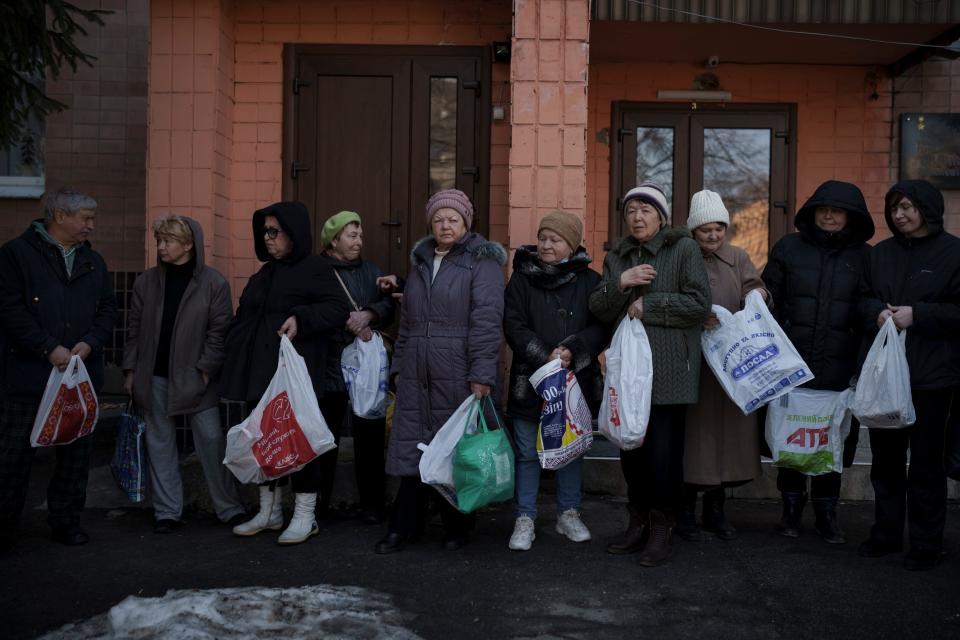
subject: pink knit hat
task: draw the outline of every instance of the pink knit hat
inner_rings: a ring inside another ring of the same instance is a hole
[[[468,196],[460,190],[454,189],[446,189],[438,192],[432,195],[426,204],[426,221],[428,228],[431,226],[433,216],[439,209],[446,208],[450,208],[456,210],[464,220],[465,225],[468,230],[472,227],[472,223],[474,215],[474,208]]]

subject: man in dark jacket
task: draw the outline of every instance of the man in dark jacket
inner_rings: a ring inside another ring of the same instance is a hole
[[[848,388],[857,370],[857,359],[862,337],[861,323],[857,308],[858,287],[864,259],[870,248],[866,243],[874,234],[874,226],[861,191],[853,184],[837,181],[827,181],[820,186],[797,213],[795,223],[798,233],[787,235],[775,244],[761,278],[772,295],[774,316],[816,377],[805,386],[812,389],[840,391]],[[836,507],[842,479],[840,473],[829,473],[811,478],[811,492],[816,514],[816,529],[827,542],[843,543],[846,539],[836,520]],[[798,537],[803,509],[807,499],[806,476],[792,469],[780,468],[777,483],[783,499],[782,534],[788,537]],[[850,452],[860,425],[853,423],[851,430]]]
[[[861,304],[863,323],[872,335],[890,316],[899,330],[906,331],[906,356],[916,420],[912,426],[899,429],[870,429],[872,456],[871,480],[875,491],[875,521],[869,539],[858,547],[860,556],[877,557],[901,551],[905,518],[908,522],[910,549],[904,561],[906,569],[922,570],[934,567],[941,553],[946,513],[946,483],[944,448],[952,396],[960,380],[960,239],[943,229],[944,201],[942,194],[925,180],[908,180],[894,185],[885,197],[885,220],[893,236],[877,244],[870,255],[864,275]],[[906,468],[907,449],[910,453],[909,473]]]
[[[30,434],[52,366],[64,369],[74,354],[82,358],[97,392],[103,384],[103,349],[110,339],[117,306],[104,259],[92,249],[86,239],[93,230],[97,203],[93,198],[65,188],[47,195],[44,202],[45,219],[34,221],[24,234],[0,247],[0,345],[2,356],[0,374],[0,544],[11,545],[25,499],[34,450],[30,444]],[[90,539],[79,523],[79,515],[84,505],[91,437],[82,437],[70,444],[56,447],[56,466],[47,491],[48,519],[55,540],[67,545],[82,545]]]

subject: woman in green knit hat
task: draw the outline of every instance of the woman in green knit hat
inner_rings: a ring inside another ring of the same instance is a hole
[[[672,548],[672,536],[680,503],[683,480],[684,429],[687,406],[698,401],[701,326],[711,310],[711,293],[706,270],[700,250],[687,227],[670,227],[670,208],[662,187],[650,182],[645,182],[625,194],[623,207],[624,227],[630,233],[616,244],[604,260],[603,279],[590,297],[590,310],[603,321],[617,324],[626,316],[643,320],[652,353],[653,377],[651,407],[646,437],[641,448],[621,452],[621,464],[628,489],[630,522],[622,539],[608,545],[607,552],[621,554],[642,551],[639,561],[642,566],[657,566],[669,560]]]
[[[362,259],[363,233],[361,217],[354,211],[342,211],[327,219],[320,233],[321,257],[331,265],[340,280],[340,293],[352,310],[342,330],[330,333],[325,380],[325,394],[319,408],[336,436],[348,411],[349,403],[340,363],[343,349],[358,337],[362,340],[370,340],[373,330],[388,327],[394,320],[395,302],[388,289],[380,286],[385,280],[378,266],[370,261]],[[369,524],[376,524],[384,518],[384,452],[385,418],[367,419],[351,414],[350,420],[354,449],[354,462],[362,519]],[[335,474],[338,447],[322,455],[323,463],[321,509],[328,507]]]

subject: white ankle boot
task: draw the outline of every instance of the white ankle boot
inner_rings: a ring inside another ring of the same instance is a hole
[[[239,536],[253,536],[267,529],[278,530],[282,528],[283,522],[281,491],[278,486],[274,492],[269,486],[259,486],[260,504],[258,513],[250,520],[236,526],[232,530],[233,534]]]
[[[317,493],[295,493],[295,501],[294,514],[288,526],[278,539],[278,544],[297,544],[303,542],[312,536],[318,534],[319,530],[315,517],[315,512],[317,497]]]

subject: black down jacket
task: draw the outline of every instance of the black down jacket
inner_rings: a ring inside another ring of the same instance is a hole
[[[305,206],[298,202],[281,202],[255,212],[252,221],[257,258],[266,263],[250,279],[241,295],[236,315],[227,333],[225,342],[226,360],[223,367],[222,394],[224,398],[256,403],[264,393],[277,368],[280,338],[277,332],[288,317],[296,316],[298,328],[293,344],[306,362],[317,397],[323,397],[329,332],[344,327],[350,309],[329,263],[312,253],[313,248],[310,217]],[[267,251],[263,235],[264,219],[269,215],[275,216],[294,244],[291,254],[283,260],[274,260]]]
[[[320,256],[339,274],[355,303],[363,310],[370,310],[378,316],[371,324],[371,328],[377,330],[388,327],[393,323],[395,312],[395,301],[389,293],[383,294],[375,282],[383,274],[377,265],[367,260],[342,261],[325,253]],[[324,383],[327,392],[345,392],[346,388],[343,379],[340,363],[343,349],[355,339],[354,333],[342,328],[330,333],[329,350],[327,358],[327,372]],[[350,306],[350,311],[354,310],[341,286],[339,292]]]
[[[947,389],[960,383],[960,239],[943,229],[944,201],[941,193],[926,181],[910,180],[895,184],[886,196],[885,219],[894,236],[877,244],[870,253],[864,279],[861,302],[863,321],[871,337],[878,331],[877,318],[886,305],[911,306],[913,310],[913,324],[907,329],[906,352],[912,388],[923,390]],[[892,199],[899,193],[905,195],[920,211],[926,222],[929,235],[919,238],[905,238],[892,222],[890,212]]]
[[[510,415],[534,421],[539,421],[543,400],[529,383],[529,376],[546,362],[550,353],[559,345],[568,348],[573,354],[571,367],[593,414],[597,412],[602,396],[603,381],[597,357],[609,341],[608,329],[589,310],[589,296],[601,280],[600,274],[588,268],[592,259],[582,246],[566,263],[551,265],[544,264],[537,255],[534,244],[517,248],[513,263],[514,270],[505,292],[504,329],[506,340],[513,353],[507,409]]]
[[[0,395],[38,402],[42,396],[52,368],[46,356],[59,345],[71,350],[79,342],[86,342],[93,349],[84,363],[95,388],[98,392],[104,380],[103,364],[104,347],[110,343],[117,306],[110,278],[103,258],[85,242],[76,248],[72,273],[68,276],[60,249],[44,238],[39,228],[44,222],[38,219],[19,237],[7,242],[0,250],[0,366]]]
[[[798,233],[787,235],[774,245],[762,277],[774,301],[773,314],[815,376],[807,388],[840,391],[850,386],[851,378],[856,374],[862,335],[862,327],[857,304],[858,288],[865,257],[871,248],[865,243],[873,236],[875,228],[860,190],[849,182],[827,181],[818,188],[797,213],[795,223]],[[814,218],[815,209],[822,206],[841,208],[848,214],[846,228],[830,234],[816,226]]]

